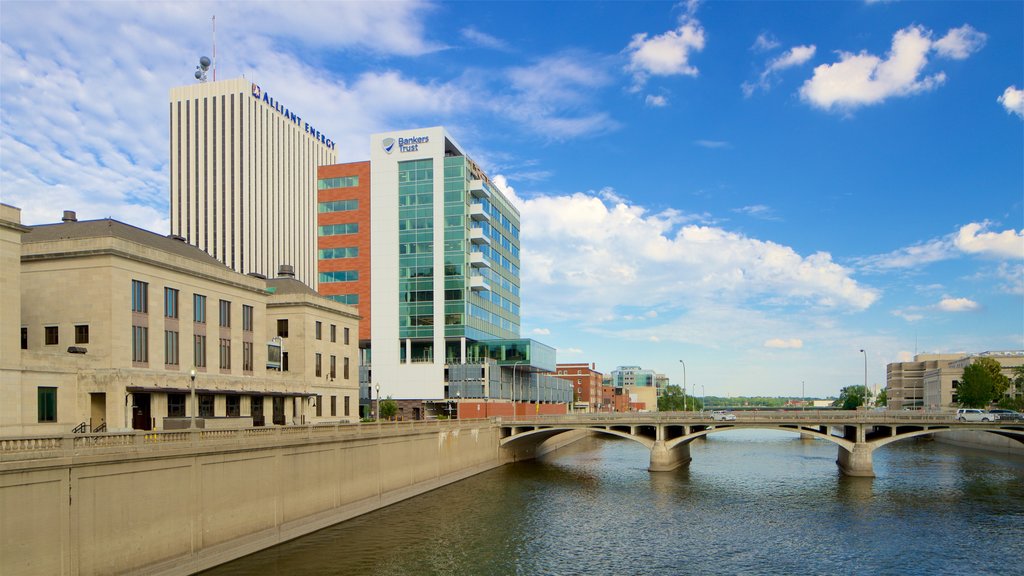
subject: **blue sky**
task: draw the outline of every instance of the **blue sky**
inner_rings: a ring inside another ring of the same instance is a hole
[[[250,77],[337,142],[340,162],[367,159],[369,133],[443,124],[516,202],[522,213],[523,334],[558,348],[560,361],[593,362],[605,373],[625,364],[654,368],[681,382],[684,359],[691,388],[719,395],[799,395],[826,396],[863,381],[866,349],[869,384],[884,385],[886,364],[920,354],[1024,349],[1024,2],[705,2],[246,3],[4,2],[0,33],[0,198],[22,209],[25,224],[55,222],[65,208],[77,210],[80,218],[111,217],[161,233],[168,233],[168,90],[191,81],[198,56],[211,53],[211,16],[216,14],[217,78]]]

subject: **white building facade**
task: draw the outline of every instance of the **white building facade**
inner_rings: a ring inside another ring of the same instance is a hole
[[[337,163],[335,144],[307,119],[300,116],[257,85],[243,78],[171,88],[170,95],[170,207],[171,233],[200,248],[236,272],[273,276],[281,265],[293,265],[297,279],[316,289],[316,264],[317,166]]]

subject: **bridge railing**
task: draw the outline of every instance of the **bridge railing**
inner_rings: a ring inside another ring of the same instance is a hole
[[[828,410],[746,410],[728,412],[736,417],[736,422],[748,422],[779,421],[809,423],[864,423],[868,424],[919,423],[955,423],[955,412],[949,411],[850,411]],[[616,422],[640,424],[691,423],[706,423],[719,422],[712,419],[711,412],[631,412],[549,415],[540,415],[536,417],[511,419],[506,417],[498,419],[502,424],[538,424],[542,425],[560,423],[606,423],[611,424]]]
[[[61,458],[118,453],[150,453],[154,451],[186,451],[221,448],[226,444],[260,445],[269,444],[283,444],[318,439],[376,437],[473,428],[492,424],[488,419],[456,419],[452,420],[421,420],[348,423],[322,423],[302,425],[221,429],[197,429],[146,431],[132,431],[41,436],[37,437],[0,437],[0,462]]]

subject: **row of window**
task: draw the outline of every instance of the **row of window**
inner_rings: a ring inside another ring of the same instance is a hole
[[[331,178],[326,178],[318,180],[318,190],[340,188],[357,187],[359,184],[359,177],[357,176],[351,176]]]
[[[132,311],[144,314],[148,313],[148,283],[137,280],[132,280]],[[164,293],[164,317],[174,319],[179,318],[179,290],[165,286]],[[207,296],[200,294],[193,294],[193,321],[197,323],[207,323],[206,305]],[[219,327],[231,327],[231,302],[227,300],[219,300]],[[242,330],[248,332],[253,330],[254,308],[249,305],[242,305]]]
[[[318,236],[330,236],[341,235],[358,234],[358,223],[349,223],[347,224],[338,224],[318,226]]]
[[[335,301],[340,303],[354,306],[359,304],[359,294],[343,294],[341,295],[331,295],[327,297]]]
[[[52,326],[44,326],[44,345],[60,345],[59,326],[54,325]],[[89,344],[89,324],[79,324],[74,326],[74,344]],[[21,327],[20,342],[20,348],[24,350],[28,350],[28,335],[29,337],[28,327]]]
[[[277,337],[286,338],[289,336],[289,319],[277,319]],[[323,323],[320,321],[315,321],[314,326],[314,335],[316,340],[322,340],[323,328]],[[332,323],[329,327],[330,342],[337,342],[337,326]],[[349,345],[350,341],[350,327],[343,327],[343,345]]]
[[[358,200],[352,199],[347,200],[338,200],[318,203],[318,212],[321,213],[342,212],[358,210],[359,205]]]
[[[322,260],[333,259],[357,258],[359,252],[358,247],[340,247],[338,248],[320,249],[318,252],[318,258]]]
[[[358,271],[352,270],[347,271],[341,271],[323,272],[319,273],[318,280],[321,284],[325,283],[342,282],[356,281],[359,277]]]

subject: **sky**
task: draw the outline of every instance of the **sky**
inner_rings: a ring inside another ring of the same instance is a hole
[[[516,204],[522,216],[522,335],[557,348],[559,362],[592,362],[605,374],[624,364],[654,369],[699,395],[828,396],[849,385],[884,386],[886,365],[922,354],[1024,349],[1024,2],[239,2],[3,2],[0,6],[0,201],[21,208],[25,225],[58,222],[63,210],[76,210],[80,220],[111,217],[162,234],[169,233],[169,89],[191,83],[199,56],[212,56],[216,22],[216,79],[250,78],[336,141],[340,162],[367,160],[371,133],[443,125]]]

